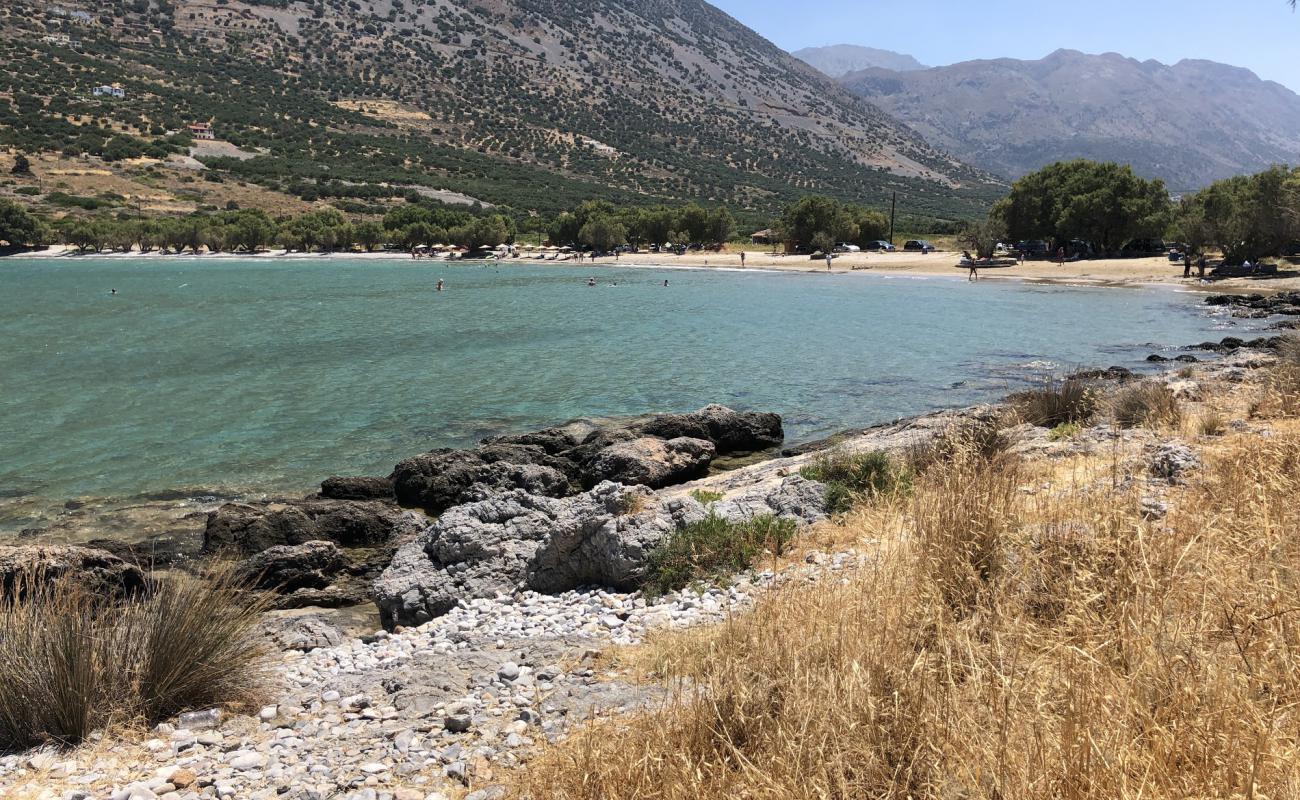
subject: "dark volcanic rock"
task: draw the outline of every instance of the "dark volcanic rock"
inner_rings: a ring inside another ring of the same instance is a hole
[[[167,535],[154,536],[140,542],[129,542],[113,539],[96,539],[86,542],[86,547],[105,551],[145,570],[161,569],[173,567],[194,559],[200,555],[200,545],[196,535],[188,534],[182,537]]]
[[[1070,375],[1071,379],[1088,380],[1111,380],[1121,382],[1129,381],[1136,377],[1132,371],[1124,367],[1116,366],[1111,366],[1104,369],[1095,369],[1079,371]],[[1156,356],[1147,359],[1148,361],[1167,360]]]
[[[717,454],[740,453],[764,450],[780,445],[784,434],[779,414],[736,411],[714,404],[692,413],[654,415],[597,427],[584,421],[526,434],[489,438],[475,448],[456,450],[441,449],[407,459],[396,466],[391,476],[397,501],[406,507],[419,507],[436,514],[457,505],[517,489],[536,496],[565,497],[607,479],[658,486],[695,478]],[[686,440],[706,442],[713,451],[707,455],[696,446],[689,455],[677,452],[683,445],[667,446],[669,453],[651,454],[660,447],[646,443]],[[633,441],[642,442],[634,447],[621,446]]]
[[[368,585],[360,581],[349,580],[322,588],[302,588],[287,594],[282,594],[275,597],[273,606],[277,609],[330,608],[330,609],[347,608],[361,605],[373,599]]]
[[[1221,353],[1226,353],[1241,349],[1277,349],[1282,346],[1286,337],[1261,337],[1251,340],[1244,340],[1240,338],[1228,336],[1218,342],[1205,342],[1186,348]]]
[[[366,547],[382,544],[400,536],[412,534],[422,526],[418,517],[384,502],[308,499],[299,501],[256,503],[229,503],[210,513],[204,535],[204,552],[211,553],[230,551],[250,555],[279,545],[295,545],[317,540],[333,542],[344,547]]]
[[[322,482],[319,496],[327,499],[350,500],[395,500],[392,478],[382,477],[331,477]]]
[[[710,405],[695,414],[705,422],[709,432],[708,438],[715,444],[719,453],[754,452],[779,446],[785,440],[781,417],[776,413],[754,412],[738,412],[719,405]]]
[[[719,454],[754,452],[776,447],[785,439],[780,415],[772,413],[735,411],[726,407],[714,404],[692,413],[658,415],[633,424],[631,428],[635,433],[668,439],[685,437],[711,441]]]
[[[440,450],[405,460],[395,467],[392,477],[397,499],[403,506],[423,508],[435,514],[493,491],[501,492],[519,489],[538,495],[559,497],[569,494],[573,489],[569,474],[551,465],[537,462],[559,462],[558,458],[549,455],[541,447],[528,445],[493,444],[470,450]],[[572,470],[573,464],[565,464]]]
[[[604,481],[642,485],[657,488],[684,482],[703,475],[716,454],[716,447],[708,440],[684,437],[667,440],[654,437],[642,437],[611,445],[598,452],[585,467],[584,482],[593,486]]]
[[[548,455],[558,455],[581,444],[582,438],[576,432],[566,428],[548,428],[532,433],[521,433],[516,436],[496,436],[492,438],[485,438],[483,445],[523,445],[533,447],[540,447]]]
[[[323,589],[331,584],[335,576],[347,566],[347,560],[336,544],[330,541],[310,541],[295,545],[281,545],[269,548],[252,556],[239,564],[235,569],[236,578],[256,588],[287,593],[300,589]]]
[[[49,583],[66,577],[95,595],[108,599],[121,599],[147,592],[148,585],[145,575],[139,568],[106,551],[84,547],[58,545],[0,546],[0,597],[9,597],[29,579]]]

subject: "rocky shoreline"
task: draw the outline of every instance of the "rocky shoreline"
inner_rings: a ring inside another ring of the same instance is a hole
[[[567,554],[566,544],[602,536],[634,543],[652,521],[697,511],[702,496],[723,513],[781,512],[769,499],[807,482],[798,473],[818,452],[793,452],[733,471],[706,476],[658,490],[606,482],[564,498],[531,496],[518,489],[451,508],[396,550],[420,567],[456,573],[410,586],[469,592],[445,610],[420,601],[409,606],[430,613],[428,621],[392,619],[393,627],[350,639],[315,612],[275,611],[263,626],[281,648],[266,705],[249,714],[190,713],[140,736],[107,739],[70,753],[46,751],[0,757],[0,787],[23,787],[40,800],[148,800],[152,798],[345,798],[349,800],[437,800],[462,796],[480,800],[504,796],[505,771],[525,762],[536,748],[563,737],[570,726],[600,715],[623,713],[656,701],[661,690],[643,684],[596,657],[604,648],[639,643],[651,630],[717,622],[748,605],[766,587],[784,581],[816,581],[857,565],[867,552],[806,550],[777,568],[751,570],[719,585],[690,588],[651,600],[632,590],[566,586],[545,569],[517,570],[519,560],[545,562],[544,548]],[[1194,451],[1145,429],[1118,430],[1101,424],[1062,441],[1029,424],[1005,429],[1012,452],[1051,459],[1089,452],[1126,452],[1125,480],[1140,482],[1151,515],[1163,514],[1162,491],[1197,465]],[[851,452],[912,450],[958,426],[989,418],[997,407],[986,406],[937,413],[843,435],[834,445]],[[1240,384],[1274,359],[1267,351],[1242,349],[1213,365],[1199,365],[1194,379],[1173,371],[1157,377],[1183,398],[1197,397],[1211,381]],[[487,568],[470,557],[434,563],[429,546],[467,528],[496,530],[498,551]],[[521,530],[533,524],[555,526],[550,538],[524,539],[538,547],[528,555],[504,555],[521,542],[504,536],[516,518]],[[526,511],[492,529],[489,510],[516,505]],[[594,520],[584,539],[564,520],[586,518]],[[785,511],[807,522],[823,514],[793,505]],[[407,585],[405,569],[378,579],[377,584]],[[322,564],[336,560],[331,547],[311,545]],[[490,573],[503,582],[474,587],[474,580]],[[1127,379],[1122,370],[1108,375],[1117,385]],[[513,569],[497,573],[497,555]],[[286,527],[251,525],[264,533]]]
[[[275,599],[263,631],[279,650],[268,704],[256,714],[190,713],[139,738],[106,739],[70,754],[48,751],[0,757],[0,787],[21,787],[40,800],[148,800],[155,797],[344,798],[351,800],[437,800],[463,794],[476,800],[502,796],[499,775],[577,721],[653,703],[657,692],[604,669],[594,655],[607,646],[635,644],[653,629],[715,622],[750,603],[755,593],[778,581],[815,580],[858,563],[859,552],[809,552],[798,563],[743,573],[717,586],[686,589],[651,600],[638,593],[651,553],[677,530],[710,514],[736,521],[770,514],[809,527],[827,518],[826,487],[800,474],[822,451],[910,453],[959,428],[999,416],[998,405],[943,411],[843,434],[820,443],[783,450],[780,416],[710,406],[693,413],[654,415],[602,426],[584,422],[484,441],[473,448],[434,451],[400,462],[387,477],[329,477],[314,496],[286,500],[224,503],[207,514],[199,555],[232,562],[237,573]],[[1149,432],[1097,426],[1063,441],[1030,424],[1003,430],[1014,452],[1050,458],[1123,446],[1141,454],[1138,474],[1152,486],[1143,503],[1160,514],[1160,488],[1194,465],[1195,456],[1180,442],[1161,440]],[[43,547],[0,548],[0,584],[33,556],[98,581],[109,591],[147,591],[149,554],[118,541],[95,548]],[[1196,398],[1203,382],[1241,383],[1272,360],[1280,339],[1229,339],[1193,346],[1216,356],[1191,379],[1181,371],[1157,374],[1177,397]],[[353,638],[320,609],[363,607],[373,602],[384,626]],[[1138,376],[1115,366],[1083,377],[1119,385]],[[710,471],[719,456],[744,459],[753,453],[759,460],[732,470]]]

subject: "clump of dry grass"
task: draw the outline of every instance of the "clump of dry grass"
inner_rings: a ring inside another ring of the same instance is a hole
[[[1300,337],[1293,335],[1286,335],[1275,350],[1277,362],[1271,371],[1262,396],[1253,403],[1250,412],[1251,417],[1294,416],[1300,413]]]
[[[0,601],[0,751],[25,748],[48,742],[64,744],[78,742],[95,730],[112,723],[155,722],[183,710],[246,700],[260,683],[266,653],[255,631],[264,602],[222,574],[211,581],[185,576],[162,578],[148,595],[113,603],[94,595],[68,578],[50,581],[34,573],[21,579],[25,585]]]
[[[908,465],[915,472],[921,472],[959,460],[970,459],[989,461],[997,460],[1007,455],[1014,443],[1005,428],[1013,422],[1013,416],[1003,411],[989,415],[973,417],[956,423],[927,442],[911,449],[907,456]]]
[[[1069,423],[1087,423],[1095,416],[1100,407],[1101,392],[1096,381],[1088,378],[1068,377],[1063,379],[1049,378],[1036,388],[1014,394],[1009,399],[1014,409],[1025,422],[1041,427],[1050,428]]]
[[[1077,798],[1300,797],[1300,536],[1300,433],[1226,439],[1163,521],[1144,519],[1134,495],[1107,487],[1031,493],[1021,490],[1021,469],[1011,460],[961,460],[919,475],[910,496],[889,499],[902,529],[885,539],[871,561],[843,582],[790,583],[720,627],[663,637],[649,647],[652,666],[676,690],[662,706],[646,714],[594,725],[530,765],[517,792],[534,800],[675,800],[725,798],[923,798],[961,800]]]
[[[1199,416],[1196,421],[1196,431],[1199,436],[1220,436],[1225,432],[1227,424],[1223,416],[1217,411],[1213,409],[1208,409]]]
[[[1120,426],[1128,428],[1141,427],[1177,426],[1182,418],[1181,408],[1172,390],[1168,385],[1160,381],[1148,380],[1121,389],[1112,400],[1112,410],[1115,420]]]

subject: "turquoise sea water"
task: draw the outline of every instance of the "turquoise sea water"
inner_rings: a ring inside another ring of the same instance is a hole
[[[1043,369],[1116,364],[1138,367],[1149,352],[1224,335],[1191,295],[1147,290],[1050,287],[986,281],[750,272],[325,259],[6,259],[0,262],[0,498],[44,498],[53,503],[84,496],[119,497],[189,488],[303,489],[331,474],[386,474],[399,459],[434,447],[464,445],[496,432],[528,430],[573,418],[690,409],[712,402],[783,413],[790,440],[809,440],[848,427],[997,397]],[[0,515],[0,532],[26,524]]]

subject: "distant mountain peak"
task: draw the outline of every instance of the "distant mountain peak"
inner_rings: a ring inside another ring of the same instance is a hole
[[[1258,171],[1274,163],[1300,162],[1300,96],[1277,83],[1262,80],[1249,70],[1204,60],[1186,59],[1171,66],[1153,60],[1141,61],[1116,53],[1090,54],[1062,48],[1039,60],[1002,59],[966,62],[919,71],[865,70],[840,77],[841,84],[895,116],[933,144],[972,164],[1012,179],[1058,160],[1085,158],[1130,163],[1142,176],[1163,178],[1175,190],[1194,189],[1224,177]]]
[[[839,44],[824,47],[806,48],[793,52],[792,55],[829,76],[838,78],[849,73],[871,68],[879,68],[900,71],[916,71],[928,68],[912,56],[878,48],[848,44]]]

